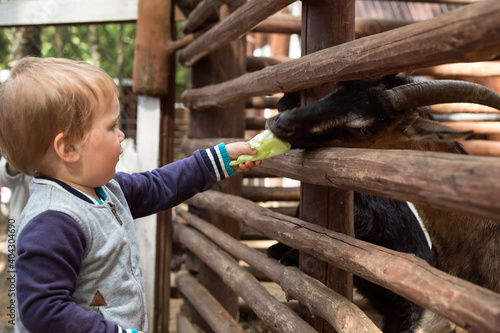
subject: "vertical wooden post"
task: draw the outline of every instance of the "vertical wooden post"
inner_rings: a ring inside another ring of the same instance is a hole
[[[314,0],[302,0],[302,54],[306,55],[323,49],[355,39],[354,21],[355,15],[355,0],[322,1]],[[344,190],[302,183],[301,188],[301,205],[300,216],[303,220],[317,224],[329,229],[345,233],[354,236],[353,217],[353,192]],[[346,272],[326,264],[305,253],[300,254],[300,268],[308,274],[323,282],[329,287],[352,300],[352,274]],[[301,306],[298,311],[318,332],[335,332],[332,326],[320,318],[312,318],[307,308]],[[302,103],[306,105],[314,102],[323,96],[333,88],[334,84],[324,84],[304,92]]]
[[[238,77],[244,74],[246,70],[245,43],[244,39],[238,39],[202,58],[192,68],[192,87],[195,88],[222,82]],[[205,111],[191,110],[189,138],[243,138],[245,133],[245,101],[240,101],[227,108],[213,107]],[[197,262],[198,279],[224,307],[234,318],[238,315],[238,296],[224,285],[220,278],[206,265]],[[220,229],[237,239],[239,238],[240,228],[238,221],[207,211],[203,211],[196,214],[215,225]],[[214,189],[235,195],[241,195],[242,175],[238,174],[217,184]],[[211,332],[211,328],[191,309],[183,309],[189,311],[193,321],[205,331]],[[221,9],[221,13],[226,12]]]

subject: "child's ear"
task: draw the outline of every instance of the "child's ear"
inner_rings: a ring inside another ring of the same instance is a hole
[[[72,163],[79,161],[80,157],[80,155],[76,149],[71,145],[68,145],[65,139],[64,134],[65,133],[60,133],[55,137],[54,142],[54,148],[56,153],[59,157],[59,158],[65,162]]]

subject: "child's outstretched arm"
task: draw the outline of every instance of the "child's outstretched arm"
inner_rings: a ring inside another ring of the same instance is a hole
[[[249,161],[230,167],[231,159],[236,159],[243,154],[253,154],[257,152],[244,142],[226,144],[222,143],[216,146],[206,149],[201,149],[194,152],[192,156],[179,160],[152,171],[132,174],[122,173],[117,173],[114,179],[119,183],[134,218],[138,218],[171,208],[185,201],[200,192],[208,190],[214,186],[216,182],[227,178],[238,172],[244,172],[260,165],[260,161]]]
[[[238,142],[226,144],[226,149],[229,156],[232,160],[236,160],[239,156],[244,154],[255,155],[258,151],[252,148],[245,142]],[[249,161],[240,164],[233,167],[236,172],[245,172],[261,164],[261,160],[253,162]]]

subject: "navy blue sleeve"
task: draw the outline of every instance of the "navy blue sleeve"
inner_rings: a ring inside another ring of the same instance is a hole
[[[217,181],[216,177],[207,166],[198,150],[191,156],[183,159],[166,165],[150,172],[146,172],[130,174],[122,173],[117,173],[115,177],[124,193],[131,211],[134,218],[144,217],[173,207],[181,203],[195,195],[196,193],[210,189]]]
[[[86,238],[80,226],[71,217],[61,212],[47,211],[34,218],[20,233],[17,244],[18,257],[16,261],[17,281],[17,294],[19,313],[22,323],[31,332],[59,332],[78,331],[82,332],[111,333],[115,332],[115,324],[104,320],[96,313],[88,312],[72,302],[72,295],[76,287],[77,281],[86,244]]]

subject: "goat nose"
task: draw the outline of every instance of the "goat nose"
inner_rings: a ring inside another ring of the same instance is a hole
[[[288,112],[280,112],[279,114],[274,117],[269,119],[266,123],[266,128],[272,130],[276,130],[277,129],[281,132],[289,132],[293,126],[293,119],[289,119],[292,118]]]

